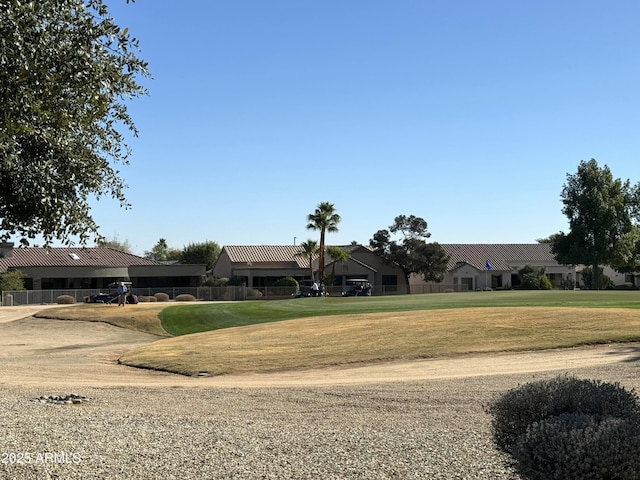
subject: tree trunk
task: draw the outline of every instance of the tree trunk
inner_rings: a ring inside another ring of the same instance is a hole
[[[325,251],[324,253],[325,247],[325,230],[322,228],[320,237],[319,266],[319,281],[324,283],[324,267]]]
[[[600,290],[600,272],[597,263],[592,266],[593,273],[592,284],[592,288],[596,290]]]

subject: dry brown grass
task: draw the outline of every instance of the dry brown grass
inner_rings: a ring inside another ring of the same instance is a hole
[[[128,305],[121,307],[111,304],[83,304],[65,307],[47,309],[36,315],[36,317],[66,320],[92,321],[108,323],[120,327],[161,336],[170,336],[162,327],[158,315],[162,309],[167,308],[171,304],[143,303]]]
[[[327,365],[349,364],[382,360],[421,358],[476,352],[532,350],[607,342],[640,340],[640,310],[530,307],[505,308],[476,308],[318,317],[225,329],[160,340],[128,353],[119,360],[128,365],[171,371],[191,375],[203,372],[213,375],[284,370]]]

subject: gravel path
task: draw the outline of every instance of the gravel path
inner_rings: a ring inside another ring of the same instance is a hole
[[[5,356],[0,363],[0,479],[396,479],[517,479],[491,441],[490,420],[483,407],[499,394],[522,383],[568,371],[582,377],[613,381],[640,391],[638,352],[636,345],[626,350],[598,348],[578,350],[568,358],[566,352],[471,357],[439,361],[410,363],[377,367],[385,381],[343,382],[342,386],[319,380],[327,377],[327,371],[296,372],[280,377],[292,379],[289,384],[262,381],[260,376],[225,379],[194,379],[127,369],[113,364],[114,351],[145,340],[106,325],[49,321],[28,319],[0,324],[0,342],[4,353],[14,351],[11,361]],[[33,401],[39,396],[74,394],[90,398],[81,404],[56,404]],[[363,369],[338,369],[343,380]],[[411,372],[414,364],[423,374],[402,377],[403,368]],[[490,372],[491,359],[497,360],[501,374]],[[114,338],[114,332],[124,332],[122,337]]]

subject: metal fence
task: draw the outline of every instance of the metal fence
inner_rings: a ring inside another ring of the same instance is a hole
[[[165,293],[170,300],[174,300],[180,295],[192,295],[196,300],[205,301],[232,301],[278,299],[292,298],[297,294],[296,290],[291,287],[270,287],[252,288],[241,286],[226,286],[222,287],[180,287],[158,288],[132,288],[131,293],[137,296],[142,302],[159,293]],[[5,291],[1,292],[1,305],[5,306],[24,305],[51,304],[58,303],[58,298],[62,296],[69,296],[74,298],[76,302],[86,302],[90,297],[105,293],[111,293],[115,294],[115,290],[103,291],[96,289],[61,289],[57,290],[31,290]],[[411,286],[411,293],[441,293],[459,291],[467,291],[465,286],[461,289],[461,285],[424,285],[424,286]],[[372,295],[377,296],[402,295],[407,293],[406,287],[388,286],[373,286]],[[327,295],[332,296],[342,296],[344,290],[340,287],[327,287]]]

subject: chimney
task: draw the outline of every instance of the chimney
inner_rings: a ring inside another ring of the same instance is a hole
[[[13,254],[14,244],[13,242],[4,242],[0,243],[0,258],[8,258],[12,257]]]

